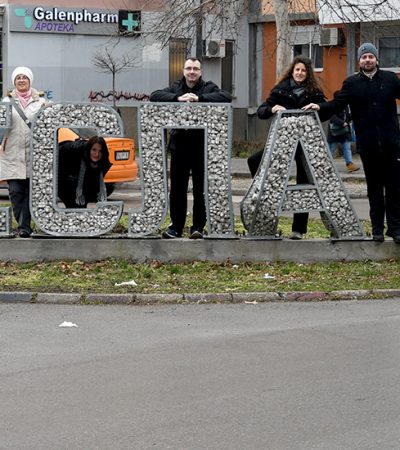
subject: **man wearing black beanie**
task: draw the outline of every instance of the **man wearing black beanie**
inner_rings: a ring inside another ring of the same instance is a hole
[[[363,43],[359,48],[357,53],[360,69],[358,73],[347,78],[343,83],[341,90],[335,94],[334,99],[322,104],[310,104],[303,108],[318,110],[322,121],[326,120],[344,109],[346,105],[350,106],[356,137],[356,145],[362,161],[366,178],[372,228],[373,241],[384,242],[384,222],[386,214],[387,229],[386,235],[392,237],[395,243],[400,244],[400,132],[397,111],[396,99],[400,99],[400,80],[394,72],[381,70],[378,65],[378,49],[371,43]]]

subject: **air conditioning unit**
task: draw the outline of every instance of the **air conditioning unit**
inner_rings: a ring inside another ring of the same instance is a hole
[[[203,56],[207,57],[208,58],[221,58],[225,57],[225,40],[213,40],[209,39],[211,40],[205,40],[204,43],[204,52]]]
[[[320,41],[320,45],[323,46],[341,46],[343,43],[343,38],[344,38],[342,30],[338,28],[324,28],[322,29],[321,30]]]

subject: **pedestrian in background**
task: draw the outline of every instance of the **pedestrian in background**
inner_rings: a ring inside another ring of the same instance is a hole
[[[203,238],[206,221],[206,212],[204,194],[204,173],[205,169],[204,160],[204,131],[193,129],[173,129],[170,134],[170,138],[168,148],[171,154],[170,173],[170,211],[171,223],[167,230],[161,235],[165,238],[177,238],[181,237],[185,225],[187,213],[187,193],[190,174],[192,176],[193,192],[193,223],[190,229],[190,239],[196,239]],[[150,97],[150,101],[157,102],[176,102],[195,103],[199,102],[218,103],[231,102],[231,96],[227,91],[221,90],[213,81],[203,81],[202,76],[201,61],[195,57],[185,60],[183,71],[183,77],[167,88],[153,92]]]
[[[379,69],[378,61],[378,51],[372,43],[363,43],[358,50],[359,72],[345,79],[341,89],[331,101],[321,104],[314,104],[306,105],[305,109],[319,110],[321,118],[325,120],[341,111],[349,104],[353,121],[356,138],[356,145],[362,161],[366,178],[368,197],[369,201],[373,240],[377,242],[384,242],[384,223],[386,214],[387,229],[386,235],[392,237],[395,243],[400,244],[400,133],[396,99],[400,99],[400,80],[394,72]]]
[[[331,154],[334,158],[339,143],[340,144],[348,173],[351,173],[359,170],[359,167],[353,163],[352,156],[352,147],[351,149],[352,142],[351,115],[347,106],[345,109],[330,119],[327,135],[327,140]],[[337,90],[334,95],[338,92]]]
[[[0,150],[0,180],[6,180],[8,185],[10,199],[14,216],[18,224],[18,237],[27,238],[32,234],[29,199],[30,185],[30,165],[31,125],[32,120],[45,103],[44,93],[32,88],[33,74],[29,67],[17,67],[12,73],[11,77],[14,88],[3,98],[2,102],[12,102],[12,119],[11,128],[4,134]]]

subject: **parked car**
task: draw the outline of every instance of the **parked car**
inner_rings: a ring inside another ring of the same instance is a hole
[[[105,177],[105,181],[108,195],[110,195],[114,190],[117,183],[127,182],[136,180],[138,176],[138,165],[135,156],[135,151],[134,140],[129,138],[109,137],[104,137],[109,151],[109,158],[112,166]],[[80,139],[85,139],[94,134],[90,129],[84,128],[60,128],[58,131],[58,142],[73,141]]]

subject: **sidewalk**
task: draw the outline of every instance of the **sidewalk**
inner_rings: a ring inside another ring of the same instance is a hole
[[[365,175],[359,154],[353,154],[353,161],[356,165],[360,167],[360,170],[348,174],[347,170],[346,165],[342,157],[338,157],[334,159],[336,167],[343,181],[359,180],[360,181],[365,180]],[[243,158],[233,158],[231,161],[231,171],[233,177],[244,178],[251,178],[250,173],[247,164],[247,159]]]
[[[244,196],[250,183],[251,177],[250,171],[249,171],[246,158],[231,158],[232,189],[238,191],[232,195],[240,195]],[[355,154],[353,157],[353,162],[360,168],[357,172],[348,173],[345,163],[342,157],[335,158],[335,162],[336,168],[343,182],[358,182],[360,183],[365,182],[365,175],[359,155]],[[137,181],[124,183],[117,188],[120,190],[127,190],[140,191],[140,180],[135,180]],[[294,168],[292,175],[295,176],[295,170]],[[241,180],[249,180],[245,181],[241,182]]]

